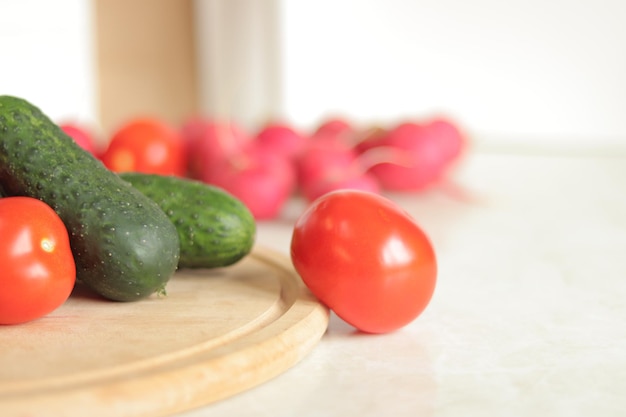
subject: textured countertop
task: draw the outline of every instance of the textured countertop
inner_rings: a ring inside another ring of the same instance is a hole
[[[388,195],[413,215],[431,237],[438,255],[439,267],[438,285],[428,309],[410,325],[390,335],[361,335],[333,315],[325,336],[307,357],[286,372],[260,386],[207,407],[180,414],[186,417],[217,416],[496,416],[626,416],[626,188],[626,156],[570,156],[473,152],[461,163],[453,177],[464,193],[435,189],[415,195]],[[292,224],[305,205],[301,200],[290,201],[281,220],[259,223],[258,242],[288,254]]]

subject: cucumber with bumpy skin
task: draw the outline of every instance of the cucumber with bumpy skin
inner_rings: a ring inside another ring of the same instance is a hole
[[[252,213],[240,200],[220,188],[198,181],[179,177],[137,173],[119,173],[120,177],[131,184],[158,204],[174,224],[178,231],[180,244],[179,268],[210,268],[227,266],[235,263],[247,255],[251,250],[255,240],[256,224]]]
[[[156,292],[164,292],[166,284],[177,268],[179,256],[179,243],[176,229],[170,220],[155,203],[108,169],[78,145],[34,105],[20,98],[0,95],[0,187],[6,196],[23,195],[37,198],[47,203],[56,211],[67,227],[77,270],[77,280],[104,297],[112,300],[129,301],[140,299]]]

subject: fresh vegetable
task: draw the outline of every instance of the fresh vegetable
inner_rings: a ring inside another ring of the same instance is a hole
[[[438,138],[442,151],[442,157],[446,164],[450,164],[458,158],[461,157],[466,145],[466,139],[464,134],[459,127],[449,119],[439,117],[431,120],[428,124],[428,128],[432,131],[434,136]]]
[[[202,117],[194,117],[183,123],[182,134],[188,155],[189,173],[191,177],[207,182],[212,175],[216,164],[221,162],[230,157],[241,152],[250,145],[252,138],[240,126],[233,121],[223,121]]]
[[[97,145],[93,136],[91,132],[85,127],[77,123],[65,122],[58,125],[66,134],[74,139],[77,144],[87,151],[93,155],[98,155]]]
[[[285,202],[295,188],[295,168],[290,154],[296,150],[278,152],[273,138],[260,140],[257,136],[251,136],[233,121],[220,121],[208,118],[195,117],[189,120],[184,125],[182,131],[186,141],[189,154],[190,173],[191,177],[223,189],[243,202],[252,213],[255,219],[262,220],[272,219],[278,216]],[[299,139],[281,137],[278,141]]]
[[[371,173],[367,172],[368,168],[353,147],[346,142],[326,137],[311,141],[298,160],[298,178],[300,190],[308,201],[312,201],[328,192],[340,189],[358,189],[378,193],[380,189],[378,181]]]
[[[279,214],[287,199],[291,196],[296,184],[296,175],[294,166],[288,158],[283,155],[275,153],[260,147],[254,146],[216,162],[204,181],[224,189],[242,201],[250,210],[256,220],[266,220],[276,218]]]
[[[348,167],[353,166],[358,155],[352,147],[348,143],[328,138],[312,141],[307,146],[305,150],[297,161],[297,165],[298,181],[300,186],[305,188],[319,181],[328,176],[332,176],[333,171],[344,170]]]
[[[17,324],[37,319],[48,314],[64,303],[71,293],[75,283],[76,272],[74,260],[70,247],[68,234],[64,224],[54,210],[42,201],[28,197],[8,197],[0,199],[0,262],[2,268],[0,275],[0,324]]]
[[[76,263],[77,279],[104,297],[115,300],[126,301],[136,300],[164,290],[166,284],[177,268],[179,256],[179,242],[176,228],[158,205],[115,174],[78,145],[34,105],[20,98],[0,95],[0,187],[7,196],[23,195],[38,198],[52,207],[62,219],[69,233],[71,247]]]
[[[434,249],[427,235],[407,213],[390,200],[377,194],[353,190],[342,190],[329,193],[315,200],[295,222],[291,243],[291,258],[296,269],[311,292],[345,321],[364,332],[383,333],[395,330],[414,320],[428,305],[434,292],[436,282],[437,266]]]
[[[255,241],[256,225],[251,212],[242,202],[222,189],[195,180],[153,174],[131,173],[121,173],[120,177],[157,203],[175,225],[177,229],[180,242],[180,255],[179,268],[209,268],[226,266],[236,263],[250,252]]]
[[[378,164],[372,167],[371,171],[379,180],[384,189],[398,191],[419,191],[435,183],[443,177],[453,161],[461,154],[464,143],[464,139],[460,132],[453,124],[442,119],[437,119],[427,123],[405,122],[399,124],[384,134],[380,135],[371,141],[366,147],[370,149],[379,146],[394,148],[403,153],[403,163],[399,164],[394,161]]]
[[[290,158],[294,159],[301,155],[307,145],[308,139],[305,135],[286,123],[273,122],[266,125],[258,132],[255,138],[257,144],[262,147]]]
[[[339,117],[332,117],[324,120],[315,130],[312,135],[314,140],[320,138],[339,137],[346,138],[351,136],[354,134],[355,130],[351,123],[346,119]]]
[[[376,193],[380,193],[380,186],[375,176],[369,173],[358,173],[349,168],[343,172],[329,173],[329,176],[321,180],[311,184],[307,187],[303,188],[303,194],[309,202],[313,201],[318,198],[330,192],[338,190],[358,190]]]
[[[103,163],[111,170],[117,172],[136,172],[184,176],[187,172],[187,165],[185,149],[185,145],[179,132],[164,122],[155,118],[136,118],[125,123],[113,134],[107,147],[101,157]]]

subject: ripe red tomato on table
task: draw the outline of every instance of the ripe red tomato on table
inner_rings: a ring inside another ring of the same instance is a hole
[[[345,321],[363,332],[372,333],[384,333],[396,330],[413,321],[427,307],[434,293],[437,273],[437,263],[434,249],[428,237],[412,217],[391,200],[374,193],[354,190],[339,190],[327,194],[314,201],[297,220],[294,227],[291,244],[291,257],[295,268],[312,293]]]
[[[157,174],[184,176],[186,172],[186,157],[185,146],[181,134],[175,129],[166,123],[154,118],[137,118],[127,122],[113,134],[107,147],[101,157],[102,163],[114,172],[126,172],[130,171]]]
[[[67,229],[62,221],[51,207],[38,199],[27,197],[6,197],[0,199],[0,263],[1,267],[0,278],[0,324],[17,324],[31,321],[46,315],[62,305],[70,295],[75,283],[76,274],[74,258],[71,251]]]

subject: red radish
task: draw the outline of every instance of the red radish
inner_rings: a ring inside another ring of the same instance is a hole
[[[98,154],[96,144],[92,135],[90,131],[85,127],[76,123],[65,122],[60,124],[59,123],[59,127],[69,136],[82,148],[90,153],[95,156]]]
[[[321,137],[343,135],[350,134],[353,132],[353,128],[351,124],[346,120],[341,118],[335,117],[337,118],[330,118],[321,123],[317,128],[313,134],[314,137]]]
[[[181,132],[186,143],[190,176],[202,180],[211,175],[210,172],[215,164],[230,156],[240,152],[245,148],[251,145],[251,138],[239,125],[232,121],[220,121],[208,118],[197,117],[189,120],[183,124]]]
[[[302,192],[305,198],[309,201],[313,201],[325,194],[332,191],[343,189],[349,189],[365,191],[376,193],[380,193],[380,186],[378,180],[374,175],[367,172],[359,172],[347,167],[343,172],[337,171],[321,178],[316,181],[304,184],[302,188]]]
[[[310,142],[325,141],[336,141],[352,147],[354,146],[356,131],[349,123],[341,119],[330,119],[323,123],[314,131],[310,137]]]
[[[450,161],[460,157],[465,147],[465,137],[458,127],[452,122],[444,118],[439,117],[431,120],[428,126],[439,139],[443,151],[447,159]]]
[[[205,179],[208,183],[213,184],[226,190],[242,201],[250,210],[257,220],[266,220],[278,217],[283,206],[294,190],[296,181],[294,166],[291,161],[282,155],[254,146],[242,150],[238,153],[218,161]]]
[[[374,126],[359,132],[355,136],[355,140],[354,145],[355,149],[358,153],[362,153],[374,147],[381,146],[385,136],[388,132],[388,129],[380,126]]]
[[[265,148],[284,155],[289,158],[296,158],[302,153],[307,143],[307,137],[292,127],[284,123],[274,122],[263,127],[256,135],[256,140],[259,145]]]
[[[379,193],[380,189],[377,179],[371,174],[367,172],[370,161],[366,158],[362,159],[352,147],[345,143],[328,137],[311,142],[298,162],[298,177],[300,189],[305,197],[311,201],[328,192],[340,189],[357,189]]]
[[[319,180],[323,177],[328,175],[329,171],[336,170],[343,170],[354,163],[357,155],[353,148],[342,142],[329,138],[315,140],[311,141],[301,156],[297,161],[297,168],[298,182],[301,187],[305,187],[309,184]]]
[[[454,136],[450,126],[439,120],[426,124],[420,124],[412,122],[401,123],[377,140],[377,145],[387,146],[404,151],[405,163],[401,164],[393,163],[383,163],[372,167],[371,172],[378,178],[385,189],[400,191],[414,191],[424,189],[442,177],[453,159],[459,155],[463,145],[459,143],[461,136]]]

